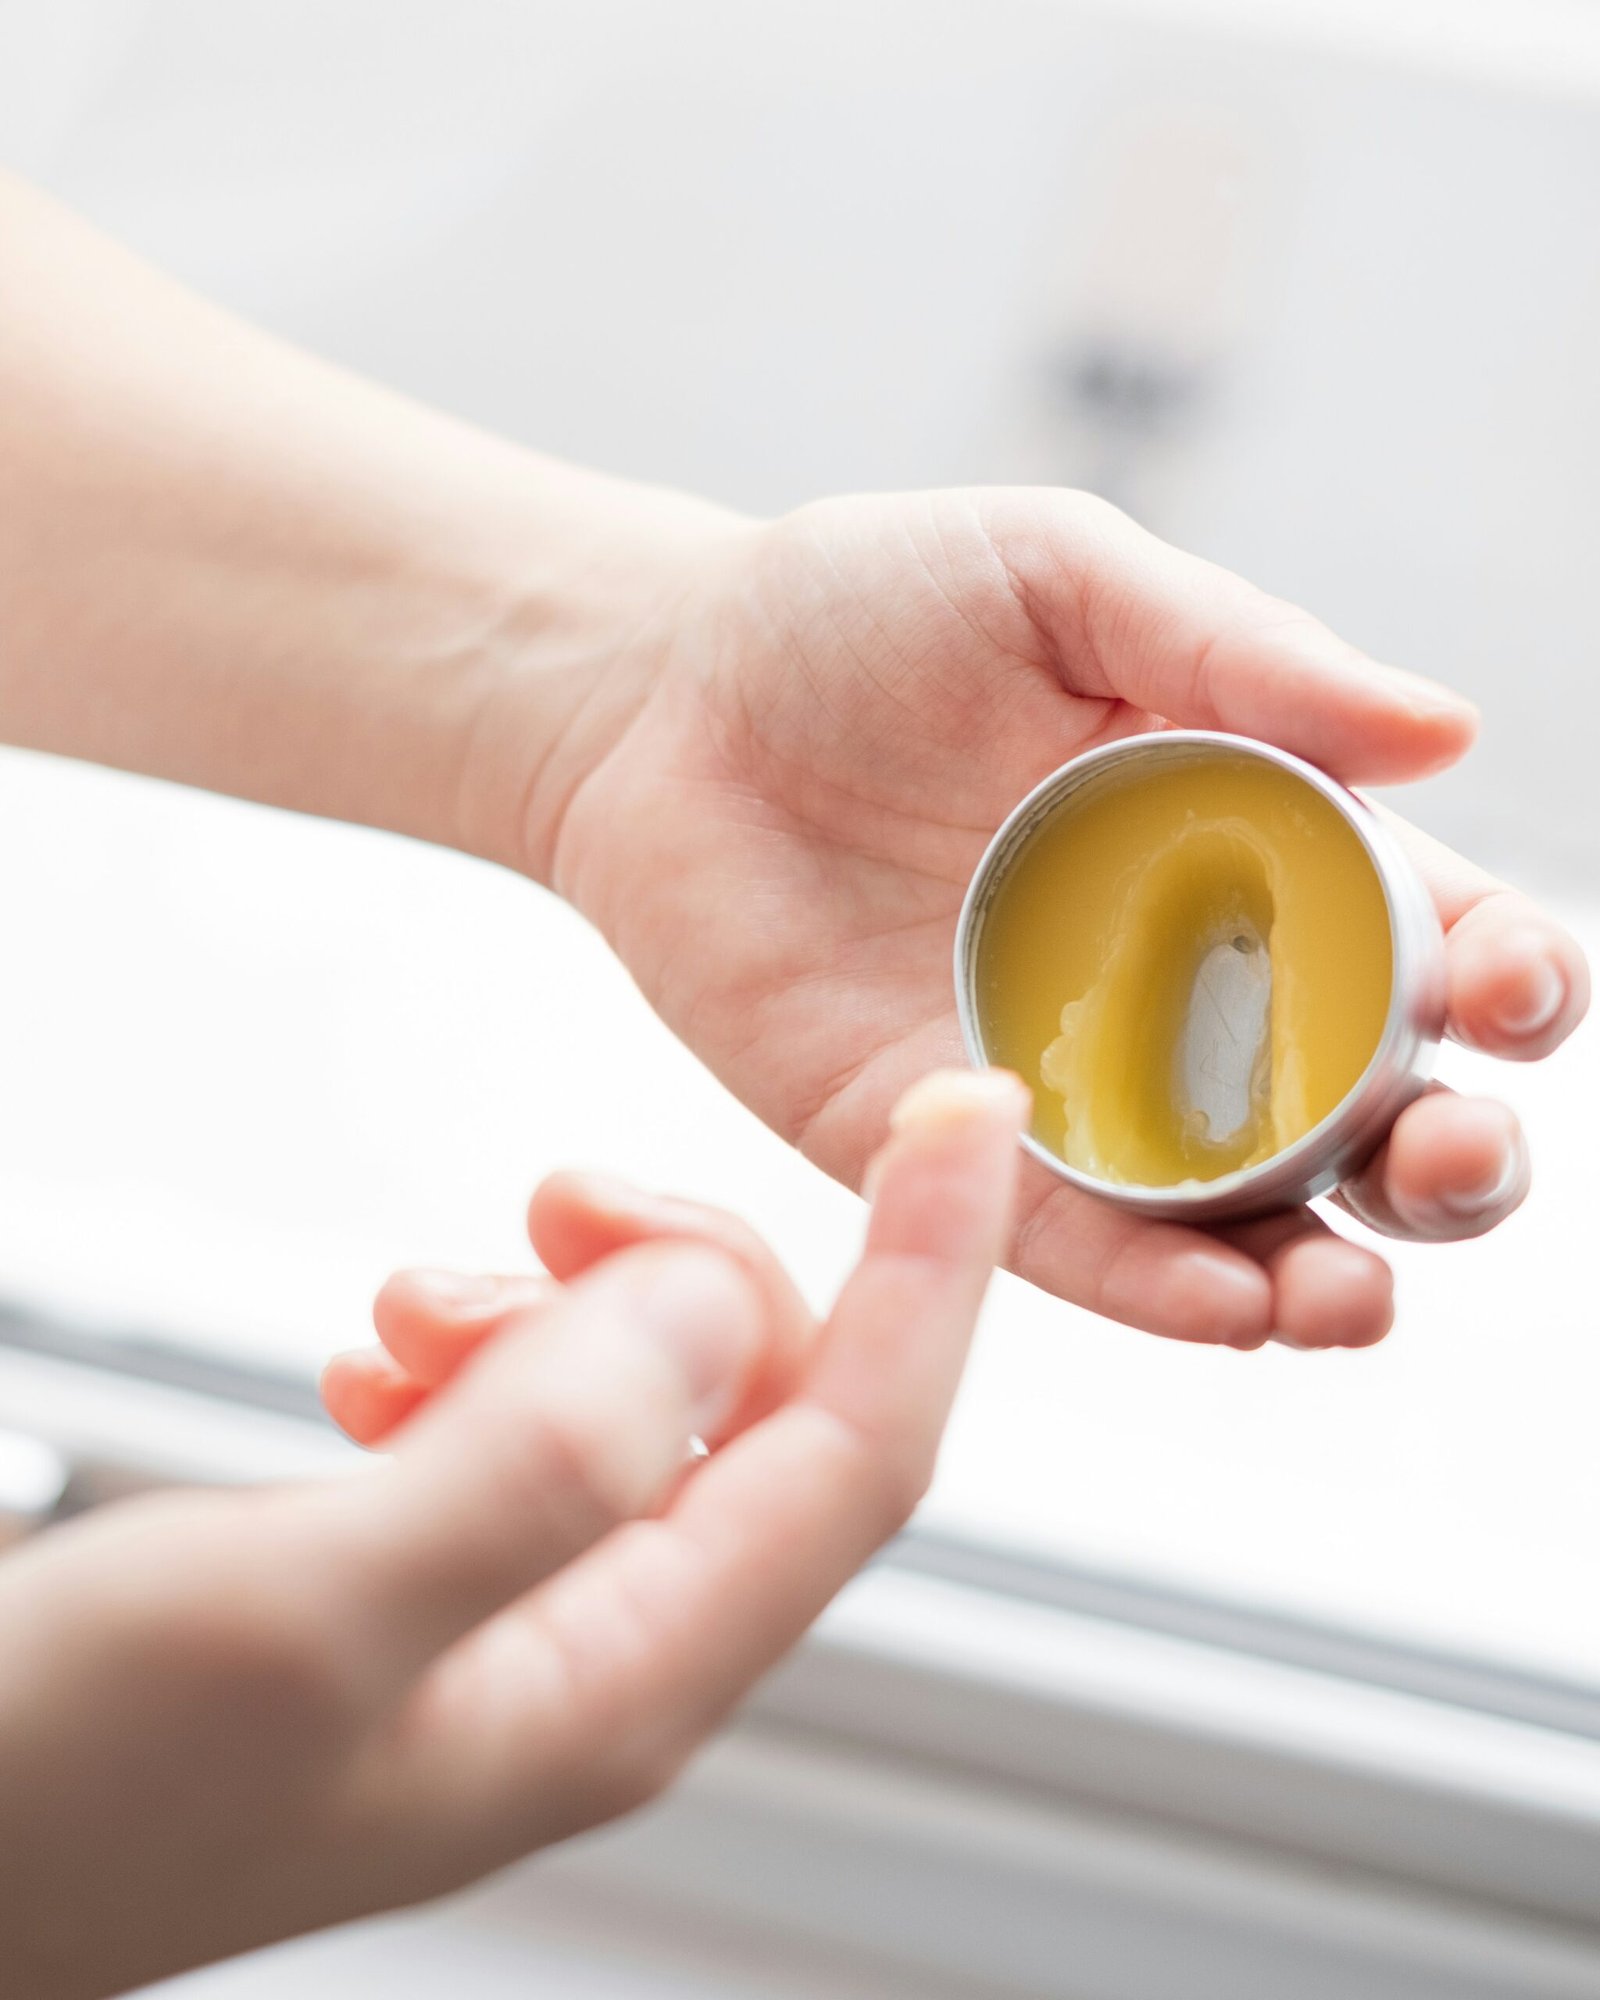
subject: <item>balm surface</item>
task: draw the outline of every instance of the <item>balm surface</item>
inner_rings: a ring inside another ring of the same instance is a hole
[[[977,1002],[988,1058],[1018,1071],[1035,1089],[1034,1137],[1080,1171],[1109,1182],[1161,1187],[1214,1178],[1266,1160],[1318,1125],[1356,1085],[1378,1046],[1391,1001],[1392,935],[1384,889],[1366,847],[1336,806],[1294,773],[1244,754],[1221,752],[1114,767],[1068,795],[1004,868],[985,913],[978,945]]]

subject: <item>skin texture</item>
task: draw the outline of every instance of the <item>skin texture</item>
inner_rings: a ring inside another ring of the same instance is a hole
[[[144,1502],[49,1535],[0,1567],[0,1966],[29,2000],[87,2000],[249,1945],[439,1891],[646,1799],[908,1512],[925,1485],[988,1270],[999,1254],[1044,1288],[1156,1333],[1239,1346],[1369,1344],[1392,1317],[1387,1266],[1307,1211],[1213,1235],[1122,1216],[1027,1164],[1018,1189],[1019,1088],[967,1078],[916,1091],[885,1150],[892,1104],[958,1053],[948,958],[962,887],[995,824],[1038,777],[1090,744],[1168,723],[1229,727],[1283,744],[1355,783],[1420,777],[1466,751],[1476,717],[1449,692],[1364,659],[1302,614],[1166,546],[1091,497],[1051,489],[871,497],[819,504],[770,525],[549,462],[304,356],[200,302],[27,189],[0,176],[0,739],[457,846],[550,885],[595,921],[667,1021],[771,1125],[852,1186],[879,1161],[868,1250],[825,1327],[815,1329],[770,1256],[736,1221],[589,1182],[546,1184],[530,1217],[549,1281],[395,1280],[378,1300],[379,1350],[332,1367],[327,1399],[355,1436],[397,1445],[394,1467],[335,1489]],[[1417,852],[1449,933],[1451,1031],[1507,1060],[1547,1055],[1584,1013],[1588,976],[1573,941],[1528,901],[1418,837]],[[1527,1192],[1527,1152],[1508,1110],[1435,1092],[1409,1109],[1343,1204],[1377,1231],[1443,1241],[1492,1228]],[[693,1433],[716,1447],[708,1466],[684,1474]]]
[[[829,1172],[857,1187],[899,1088],[958,1054],[948,954],[963,886],[993,827],[1033,782],[1081,748],[1164,723],[1226,727],[1285,745],[1351,782],[1398,782],[1443,768],[1471,744],[1475,711],[1445,689],[1366,659],[1298,610],[1164,544],[1091,496],[1054,489],[980,490],[825,501],[769,525],[541,459],[333,369],[218,313],[18,184],[0,183],[0,738],[466,847],[551,885],[592,917],[667,1021],[740,1096]],[[1011,1264],[1044,1289],[1158,1334],[1231,1344],[1368,1345],[1389,1326],[1392,1284],[1381,1257],[1308,1212],[1213,1234],[1125,1217],[1028,1165]],[[1417,835],[1418,854],[1450,932],[1452,1032],[1510,1061],[1548,1054],[1584,1013],[1588,975],[1575,944],[1534,905]],[[1409,1109],[1344,1206],[1378,1231],[1446,1242],[1494,1227],[1526,1194],[1529,1164],[1511,1114],[1435,1092]]]
[[[138,1501],[51,1533],[0,1567],[0,1843],[7,1883],[0,1924],[7,1988],[35,2000],[90,2000],[246,1947],[446,1890],[646,1801],[913,1507],[924,1489],[988,1275],[1008,1233],[1024,1095],[1016,1079],[995,1073],[924,1081],[883,1153],[866,1248],[825,1323],[815,1325],[769,1251],[733,1218],[567,1178],[535,1197],[534,1234],[566,1277],[543,1284],[396,1279],[378,1301],[378,1327],[428,1384],[397,1435],[394,1464],[323,1488]],[[341,1412],[376,1409],[369,1358],[330,1369],[329,1400]],[[714,1445],[708,1462],[686,1471],[692,1432]]]
[[[895,1093],[915,1074],[960,1055],[949,956],[960,899],[984,845],[1009,807],[1061,761],[1109,739],[1169,724],[1233,729],[1282,744],[1352,783],[1414,779],[1449,765],[1471,745],[1476,715],[1448,691],[1366,660],[1301,612],[1159,542],[1089,495],[1033,490],[895,496],[823,503],[770,527],[719,540],[652,634],[619,659],[598,689],[614,731],[554,812],[536,791],[518,862],[579,904],[611,939],[663,1016],[746,1102],[832,1174],[856,1186]],[[1298,1346],[1368,1345],[1392,1320],[1392,1280],[1375,1250],[1343,1239],[1310,1210],[1210,1233],[1123,1215],[1027,1163],[1012,1267],[1049,1291],[1156,1333],[1254,1348],[1275,1334]],[[1448,930],[1451,1033],[1510,1061],[1545,1055],[1587,1007],[1587,971],[1576,945],[1532,903],[1405,828]],[[1511,1112],[1435,1090],[1404,1113],[1386,1147],[1341,1197],[1346,1210],[1382,1233],[1445,1241],[1483,1234],[1521,1203],[1530,1182],[1525,1148]],[[638,894],[640,856],[649,856],[650,894]]]

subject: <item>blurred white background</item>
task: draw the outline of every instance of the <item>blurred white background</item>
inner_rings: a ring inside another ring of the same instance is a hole
[[[766,512],[836,488],[1020,479],[1098,484],[1157,530],[1305,603],[1364,646],[1464,686],[1486,711],[1482,748],[1412,807],[1433,829],[1550,896],[1598,946],[1594,550],[1600,535],[1600,11],[1585,5],[1351,6],[944,0],[398,5],[373,0],[0,4],[0,156],[223,302],[333,357],[545,449]],[[860,1211],[753,1124],[661,1030],[593,936],[545,896],[485,868],[383,839],[14,755],[0,763],[0,1288],[310,1363],[360,1338],[367,1297],[393,1263],[520,1261],[520,1202],[545,1167],[580,1160],[729,1202],[754,1218],[820,1297],[852,1252]],[[1495,1079],[1531,1126],[1539,1182],[1529,1207],[1490,1244],[1403,1253],[1399,1330],[1373,1355],[1193,1353],[1132,1335],[1005,1282],[989,1312],[929,1515],[975,1533],[1578,1677],[1600,1680],[1597,1318],[1591,1267],[1597,1064],[1591,1034],[1542,1071]]]

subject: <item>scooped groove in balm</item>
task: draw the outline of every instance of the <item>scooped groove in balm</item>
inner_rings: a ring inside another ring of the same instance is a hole
[[[1104,1182],[1158,1187],[1208,1181],[1267,1160],[1318,1125],[1358,1083],[1384,1033],[1393,979],[1390,920],[1381,879],[1359,836],[1330,802],[1291,771],[1246,756],[1220,756],[1115,769],[1068,797],[1007,868],[984,922],[978,1001],[990,1056],[1038,1082],[1033,1133],[1070,1165]]]

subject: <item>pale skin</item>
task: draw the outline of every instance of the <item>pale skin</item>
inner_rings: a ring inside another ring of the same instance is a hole
[[[1081,748],[1162,722],[1232,728],[1282,744],[1354,783],[1418,778],[1465,753],[1477,719],[1449,690],[1367,660],[1303,614],[1156,540],[1092,497],[1055,490],[983,490],[828,501],[770,523],[553,464],[334,370],[215,312],[22,186],[0,180],[0,738],[461,847],[548,885],[594,920],[669,1024],[766,1120],[833,1175],[858,1186],[905,1088],[958,1057],[948,955],[961,890],[994,825],[1033,782]],[[395,1280],[378,1301],[379,1350],[330,1370],[329,1405],[362,1441],[397,1444],[393,1471],[334,1493],[154,1504],[46,1540],[0,1574],[13,1646],[0,1667],[0,1850],[32,1886],[0,1914],[0,1958],[37,1967],[36,1995],[94,1995],[269,1937],[432,1892],[642,1797],[795,1635],[922,1490],[988,1261],[998,1254],[1043,1288],[1160,1335],[1232,1345],[1366,1346],[1388,1330],[1393,1296],[1384,1259],[1306,1210],[1214,1234],[1122,1216],[1024,1162],[1010,1209],[1021,1097],[1004,1081],[939,1087],[888,1148],[867,1257],[820,1341],[772,1259],[734,1223],[581,1182],[546,1186],[532,1220],[553,1284]],[[1584,1013],[1588,974],[1574,942],[1529,900],[1415,836],[1448,935],[1451,1033],[1509,1061],[1547,1055]],[[1508,1109],[1438,1091],[1414,1104],[1341,1201],[1377,1233],[1445,1241],[1488,1231],[1526,1196],[1528,1152]],[[727,1407],[698,1412],[666,1305],[694,1279],[699,1328],[733,1328],[713,1376]],[[574,1719],[567,1650],[615,1709]],[[681,1453],[693,1428],[730,1441],[680,1487]],[[117,1818],[162,1770],[160,1828]],[[203,1855],[213,1896],[161,1896]],[[41,1838],[39,1759],[49,1747],[54,1791]],[[509,1495],[527,1532],[502,1536]]]
[[[357,1915],[443,1893],[526,1853],[646,1802],[909,1512],[924,1489],[985,1284],[1009,1232],[1024,1094],[1014,1077],[957,1073],[920,1082],[885,1150],[864,1254],[819,1328],[765,1247],[735,1219],[568,1178],[546,1184],[534,1202],[532,1236],[557,1278],[464,1290],[418,1274],[387,1287],[378,1309],[385,1336],[439,1389],[401,1428],[392,1466],[322,1488],[135,1501],[43,1538],[0,1567],[0,1866],[0,1953],[8,1990],[35,2000],[94,2000],[194,1964]],[[705,1465],[687,1471],[693,1435],[714,1448]],[[334,1373],[334,1402],[350,1402],[348,1368]]]

